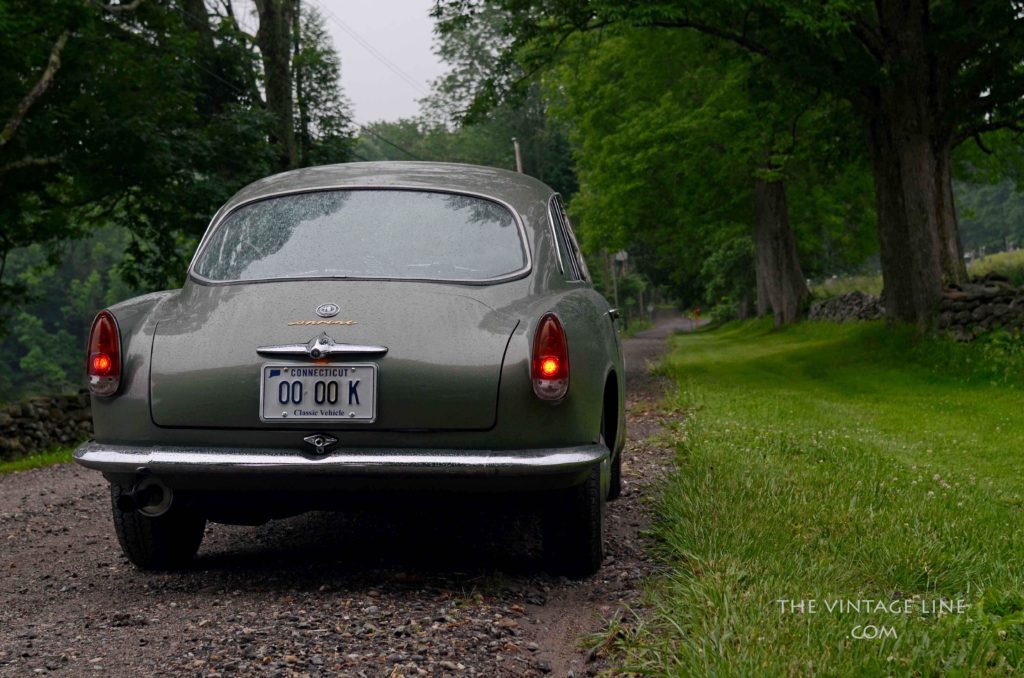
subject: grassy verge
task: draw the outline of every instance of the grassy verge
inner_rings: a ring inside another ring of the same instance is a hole
[[[997,253],[981,259],[971,264],[969,272],[973,275],[982,275],[992,271],[1000,273],[1008,277],[1013,284],[1024,285],[1024,248],[1009,252]]]
[[[72,456],[73,448],[59,448],[42,453],[36,454],[10,461],[4,461],[0,462],[0,475],[19,471],[23,471],[63,463],[70,462]]]
[[[968,272],[970,276],[983,276],[992,271],[1006,276],[1013,285],[1024,286],[1024,248],[1012,251],[993,254],[973,262],[969,267]],[[880,274],[842,277],[826,280],[812,287],[812,296],[816,299],[825,299],[842,295],[854,291],[863,291],[880,297],[884,283]]]
[[[654,327],[654,325],[651,321],[645,320],[634,320],[629,323],[629,327],[622,330],[621,335],[625,338],[630,338],[634,336],[638,333]]]
[[[1008,673],[1024,664],[1024,404],[1018,375],[1000,380],[974,376],[970,361],[948,365],[949,356],[968,349],[933,340],[917,345],[910,337],[874,324],[807,324],[776,333],[760,322],[678,337],[663,369],[680,384],[673,404],[690,413],[686,424],[668,432],[678,452],[678,467],[661,501],[657,535],[672,571],[649,591],[655,612],[636,625],[616,630],[614,643],[627,670],[656,675],[967,675]],[[836,609],[837,601],[875,600],[856,608]]]
[[[819,284],[812,287],[812,296],[817,299],[825,299],[843,295],[855,291],[867,292],[876,296],[880,296],[882,292],[883,282],[880,274],[843,277],[828,279]]]

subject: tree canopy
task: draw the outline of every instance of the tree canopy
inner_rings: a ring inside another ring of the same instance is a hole
[[[1018,129],[1024,106],[1024,19],[1017,4],[991,0],[970,3],[918,0],[859,0],[811,4],[781,0],[745,0],[727,3],[692,0],[657,2],[590,0],[443,0],[435,11],[442,32],[460,31],[467,19],[493,6],[505,11],[507,44],[474,98],[474,110],[484,110],[512,94],[528,74],[547,68],[572,35],[600,32],[614,26],[697,32],[762,59],[779,77],[849,103],[866,140],[865,153],[871,160],[887,313],[890,317],[929,326],[944,284],[963,282],[966,274],[951,187],[952,152],[961,142],[1002,129]]]
[[[244,32],[231,4],[189,0],[158,2],[143,0],[108,4],[79,0],[8,1],[0,4],[0,368],[0,397],[26,388],[57,389],[78,381],[79,362],[31,350],[46,336],[62,345],[83,346],[91,315],[99,308],[133,292],[178,286],[197,241],[217,208],[244,184],[288,166],[348,161],[354,140],[348,105],[340,86],[340,63],[315,7],[301,7],[296,0],[267,0],[264,7],[288,4],[290,21],[276,37],[281,43],[274,72],[267,70],[260,45],[266,38]],[[287,117],[267,99],[281,88],[273,77],[282,78],[290,108]],[[294,157],[281,150],[281,119],[293,127]]]
[[[14,248],[82,236],[101,226],[119,225],[131,235],[123,265],[126,279],[139,286],[162,287],[179,280],[193,244],[217,206],[242,185],[281,168],[278,138],[282,114],[266,101],[275,73],[261,69],[259,39],[242,31],[229,3],[214,8],[201,0],[160,3],[142,1],[110,5],[74,0],[50,0],[40,3],[12,0],[0,6],[0,119],[6,119],[0,139],[0,291],[10,297],[24,291],[3,277],[3,263]],[[288,99],[298,114],[286,116],[302,149],[289,164],[346,161],[351,148],[350,114],[339,85],[340,64],[324,30],[322,17],[312,9],[303,10],[294,12],[283,36]]]
[[[881,268],[889,317],[929,328],[942,290],[965,280],[964,256],[1023,243],[1024,181],[1024,15],[1017,4],[984,0],[834,0],[813,4],[789,0],[665,0],[440,0],[435,4],[436,50],[450,70],[433,83],[417,117],[355,124],[341,84],[342,66],[316,2],[257,0],[246,18],[231,3],[211,0],[7,0],[0,10],[0,365],[9,366],[0,393],[24,388],[15,371],[37,384],[70,384],[73,367],[31,352],[32,343],[48,334],[73,343],[83,341],[89,306],[132,293],[177,285],[210,215],[238,188],[262,176],[299,166],[358,160],[437,160],[516,168],[518,146],[524,170],[564,195],[599,286],[637,312],[653,292],[729,315],[773,314],[777,323],[797,321],[808,304],[808,281]],[[58,308],[40,300],[63,292],[69,297]]]

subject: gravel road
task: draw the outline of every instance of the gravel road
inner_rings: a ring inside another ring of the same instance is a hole
[[[625,493],[609,506],[606,562],[598,574],[581,582],[545,575],[540,557],[538,515],[520,507],[480,502],[471,505],[402,507],[359,514],[313,513],[256,527],[210,526],[193,568],[180,574],[139,573],[121,556],[111,524],[108,492],[102,477],[69,464],[0,477],[0,675],[25,676],[54,672],[66,675],[315,676],[584,676],[607,668],[603,654],[581,645],[581,636],[598,631],[625,605],[639,606],[641,580],[656,571],[641,535],[650,521],[648,500],[671,463],[671,452],[648,440],[663,421],[655,406],[665,386],[648,375],[647,364],[662,355],[670,331],[690,329],[685,320],[669,315],[648,332],[626,341],[629,440],[624,459]]]

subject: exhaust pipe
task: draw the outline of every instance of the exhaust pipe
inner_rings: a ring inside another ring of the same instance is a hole
[[[159,480],[148,476],[142,480],[129,492],[121,494],[117,500],[117,508],[124,512],[137,511],[148,517],[158,517],[166,513],[170,508],[173,502],[173,491]]]

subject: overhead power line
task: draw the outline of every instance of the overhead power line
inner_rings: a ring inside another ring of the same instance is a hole
[[[182,55],[190,65],[212,77],[239,95],[247,97],[251,94],[243,90],[235,84],[228,81],[203,66],[187,55]],[[354,126],[367,133],[384,143],[417,160],[424,160],[415,154],[396,143],[389,140],[378,133],[361,124],[351,121]],[[176,8],[180,13],[197,19],[201,19],[181,8]],[[352,151],[353,156],[364,161],[370,160]],[[120,24],[115,22],[115,26],[122,30],[129,32],[127,28]]]
[[[429,90],[415,78],[402,69],[378,50],[350,26],[336,15],[333,11],[316,0],[309,0],[316,5],[348,35],[374,57],[406,83],[424,95],[430,95]]]
[[[386,144],[395,148],[416,160],[424,160],[422,158],[391,141],[390,141],[371,129],[363,125],[357,125],[360,129]]]

